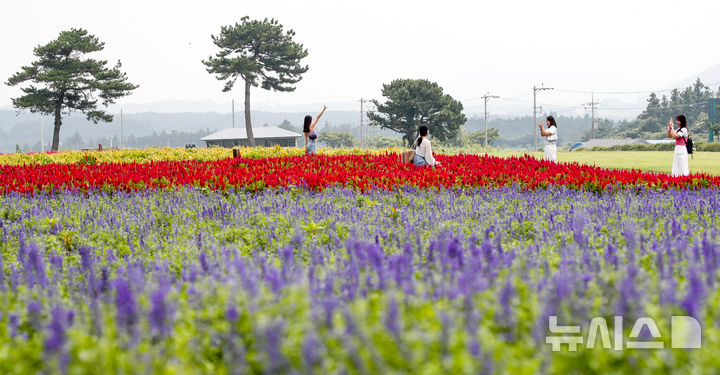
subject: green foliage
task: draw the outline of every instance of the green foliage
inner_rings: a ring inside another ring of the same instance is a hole
[[[409,146],[409,142],[406,144],[403,140],[398,138],[378,136],[379,137],[372,137],[367,139],[366,142],[367,147],[380,149],[384,148],[399,147],[405,147]]]
[[[321,140],[325,144],[329,147],[334,148],[352,148],[355,144],[355,140],[352,135],[347,132],[323,132]]]
[[[83,29],[73,29],[60,33],[58,38],[45,45],[40,45],[34,49],[34,55],[38,58],[28,66],[23,66],[20,71],[9,78],[6,84],[12,86],[29,83],[21,89],[25,95],[11,99],[14,107],[48,115],[55,114],[55,131],[53,137],[52,151],[57,151],[59,140],[59,132],[62,121],[62,114],[71,111],[79,111],[86,114],[88,120],[95,123],[112,121],[113,116],[100,109],[114,103],[116,99],[130,94],[137,86],[127,81],[126,74],[121,71],[120,61],[112,68],[107,68],[107,61],[84,57],[88,54],[104,50],[104,43]]]
[[[278,127],[283,129],[295,132],[302,132],[302,130],[300,127],[296,127],[291,124],[286,118],[282,123],[278,125]]]
[[[203,61],[209,73],[216,74],[218,80],[226,81],[223,91],[230,91],[238,78],[248,81],[254,87],[260,86],[264,89],[279,91],[295,91],[293,85],[301,80],[301,75],[306,72],[309,68],[300,64],[300,60],[308,55],[307,49],[292,40],[296,33],[292,30],[284,31],[283,26],[273,19],[251,20],[246,16],[241,18],[241,22],[231,26],[222,26],[220,35],[212,37],[214,43],[221,51]]]
[[[620,145],[608,147],[594,147],[590,149],[582,148],[577,148],[572,152],[597,151],[670,151],[674,150],[675,144],[673,143],[662,143],[658,144],[651,145],[645,144],[634,144]]]
[[[472,132],[467,135],[468,140],[470,144],[479,145],[485,145],[485,130],[480,131]],[[487,141],[488,145],[493,145],[499,137],[499,133],[497,129],[493,128],[488,128],[487,135]]]
[[[616,129],[612,121],[607,119],[600,119],[596,121],[596,128],[594,132],[589,128],[582,136],[581,141],[587,141],[593,138],[613,138],[616,133]]]
[[[460,129],[455,137],[449,140],[436,142],[434,148],[437,151],[443,150],[448,148],[457,149],[477,150],[479,147],[483,147],[485,143],[485,131],[483,130],[469,132],[463,129]],[[498,140],[499,136],[498,130],[494,128],[488,128],[488,144],[491,146]]]
[[[462,103],[454,99],[449,95],[443,94],[443,90],[437,83],[422,79],[398,79],[383,85],[382,94],[387,100],[382,104],[376,100],[372,101],[378,110],[367,112],[372,125],[392,130],[401,134],[406,143],[410,144],[417,135],[417,128],[424,123],[430,127],[430,132],[434,138],[443,141],[455,138],[460,128],[467,120],[466,116],[462,113],[463,108]]]
[[[704,143],[702,143],[698,142],[695,147],[696,147],[697,151],[708,152],[720,152],[720,142]]]
[[[639,138],[643,139],[662,138],[666,136],[665,128],[669,120],[680,114],[685,114],[691,133],[708,134],[708,123],[703,118],[707,119],[707,100],[715,96],[714,92],[698,79],[695,83],[682,90],[676,89],[672,90],[669,97],[665,95],[659,98],[655,93],[651,93],[647,101],[647,108],[634,120],[621,123],[618,132],[619,137]]]

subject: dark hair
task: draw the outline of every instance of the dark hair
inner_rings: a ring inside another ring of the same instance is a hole
[[[309,133],[310,131],[310,127],[312,120],[312,116],[308,115],[307,114],[304,118],[303,131],[303,133]]]
[[[548,121],[550,121],[550,126],[553,126],[557,127],[556,121],[555,120],[553,116],[549,116],[545,119]]]
[[[421,125],[418,129],[419,136],[417,142],[417,146],[421,146],[420,145],[422,141],[422,137],[426,136],[428,135],[429,127],[426,125]]]
[[[681,114],[677,116],[676,115],[676,120],[679,121],[680,121],[680,128],[686,128],[687,126],[687,121],[685,115]]]

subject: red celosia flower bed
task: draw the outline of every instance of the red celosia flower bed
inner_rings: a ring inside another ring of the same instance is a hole
[[[242,188],[253,190],[269,187],[303,186],[318,190],[331,186],[349,186],[364,190],[372,188],[391,189],[401,186],[411,186],[420,188],[442,187],[506,186],[516,184],[530,189],[541,188],[550,185],[562,185],[591,190],[603,190],[613,186],[646,186],[660,188],[692,188],[720,186],[720,176],[696,175],[681,177],[635,171],[612,170],[576,164],[545,162],[529,157],[503,158],[473,155],[437,156],[443,167],[435,168],[418,168],[410,164],[400,164],[396,154],[378,156],[368,155],[279,157],[260,159],[227,159],[207,162],[189,161],[138,163],[69,164],[12,166],[0,165],[0,193],[96,189],[128,190],[149,189],[183,186],[207,187],[214,189]]]

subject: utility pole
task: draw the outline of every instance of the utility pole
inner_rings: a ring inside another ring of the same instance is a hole
[[[533,119],[534,137],[534,141],[535,147],[533,151],[537,151],[538,147],[537,146],[538,130],[537,117],[536,119],[537,114],[537,110],[538,108],[536,102],[537,91],[547,90],[551,90],[554,88],[541,87],[543,86],[539,87],[533,86]]]
[[[591,93],[591,102],[582,104],[582,106],[586,108],[589,107],[591,108],[591,139],[595,139],[595,132],[596,128],[594,118],[595,120],[595,106],[601,103],[595,102],[594,99],[594,93]]]
[[[44,136],[43,123],[43,119],[41,116],[40,121],[40,143],[41,153],[44,153]]]
[[[121,137],[121,149],[125,147],[124,131],[123,126],[123,116],[122,107],[120,110],[120,119]]]
[[[232,99],[232,127],[235,128],[235,118],[234,103],[234,99]]]
[[[484,147],[487,148],[488,146],[488,127],[487,129],[488,117],[487,104],[489,99],[494,98],[499,98],[499,96],[491,95],[490,96],[489,92],[481,98],[484,100],[484,116],[485,134]]]
[[[364,132],[363,128],[364,112],[364,104],[365,102],[369,102],[371,100],[367,100],[362,98],[360,100],[360,130],[361,148],[365,148],[364,141]]]

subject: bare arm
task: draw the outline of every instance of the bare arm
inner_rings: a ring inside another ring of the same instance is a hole
[[[316,125],[323,114],[324,112],[327,108],[328,107],[324,106],[323,110],[320,112],[310,127],[310,132],[314,131]]]
[[[673,139],[683,138],[683,135],[679,134],[679,131],[682,129],[678,129],[676,132],[673,126],[673,119],[671,118],[667,128],[668,132],[668,138],[675,138]]]
[[[540,132],[541,136],[548,136],[552,134],[551,132],[545,131],[542,123],[539,124]]]

